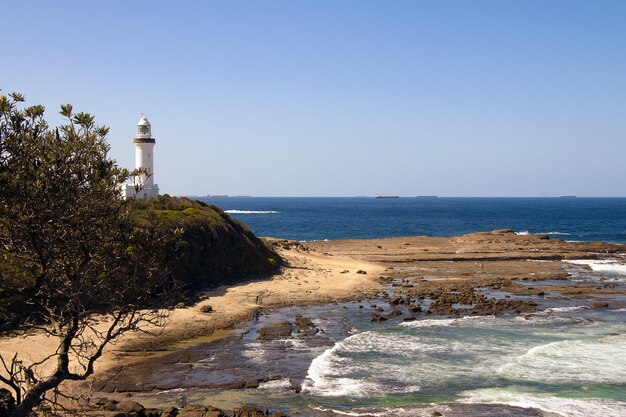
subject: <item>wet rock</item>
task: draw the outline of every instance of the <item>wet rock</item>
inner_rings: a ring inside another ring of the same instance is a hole
[[[397,296],[399,297],[395,297],[388,300],[390,301],[388,301],[390,305],[395,306],[406,303],[405,302],[405,300],[401,297]]]
[[[298,314],[295,318],[295,324],[294,322],[296,328],[299,333],[303,333],[307,336],[311,336],[316,334],[320,331],[315,325],[311,319]]]
[[[291,323],[287,321],[277,322],[268,324],[258,330],[259,335],[258,338],[260,340],[273,340],[290,336],[292,331],[293,327]]]
[[[594,302],[591,307],[595,309],[608,308],[609,306],[608,302]]]
[[[422,310],[421,306],[417,305],[412,305],[408,307],[409,311],[411,311],[413,313],[418,313],[422,311]]]
[[[245,382],[245,388],[256,388],[259,386],[259,382],[258,379],[247,379]]]
[[[372,314],[371,322],[378,322],[387,321],[387,318],[383,316],[381,316],[377,314]]]
[[[249,407],[245,406],[240,408],[233,411],[233,417],[266,417],[270,415],[268,410],[263,411],[254,407]]]

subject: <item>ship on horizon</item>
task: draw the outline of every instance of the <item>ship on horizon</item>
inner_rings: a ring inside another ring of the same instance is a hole
[[[378,194],[374,197],[378,199],[389,198],[399,198],[399,196],[395,195],[386,195]]]

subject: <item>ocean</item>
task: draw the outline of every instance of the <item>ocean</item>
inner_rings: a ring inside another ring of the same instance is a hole
[[[219,206],[232,216],[247,223],[257,235],[304,241],[391,237],[418,235],[435,236],[453,236],[474,232],[511,228],[523,233],[547,233],[566,240],[579,241],[604,241],[620,243],[626,242],[626,198],[409,198],[387,199],[365,198],[287,198],[230,197],[226,198],[197,198],[203,201]]]
[[[611,417],[626,416],[626,295],[611,295],[609,309],[595,309],[578,299],[541,300],[531,318],[512,315],[477,317],[423,317],[413,322],[393,321],[372,324],[370,302],[356,302],[276,310],[236,329],[244,336],[232,346],[205,346],[205,359],[192,364],[199,387],[203,378],[228,378],[228,373],[253,368],[271,380],[254,389],[217,391],[191,387],[157,394],[165,402],[177,400],[206,403],[227,408],[244,404],[266,405],[292,415],[315,416],[510,416]],[[626,242],[626,199],[622,198],[435,198],[431,199],[317,198],[225,198],[204,199],[249,224],[258,235],[309,241],[313,240],[386,237],[409,235],[448,236],[510,227],[521,233],[546,233],[565,240]],[[579,260],[566,263],[571,280],[597,286],[611,284],[617,289],[626,289],[626,265],[623,258],[612,261]],[[260,343],[255,336],[257,329],[274,320],[292,319],[296,312],[312,318],[320,333],[315,336],[295,335],[286,339]],[[214,366],[219,363],[236,363],[238,367]],[[486,290],[487,295],[499,297],[498,290]],[[518,408],[492,408],[496,403]],[[302,390],[294,393],[294,385]]]

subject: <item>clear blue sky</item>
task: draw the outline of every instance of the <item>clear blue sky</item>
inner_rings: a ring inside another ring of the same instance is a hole
[[[3,41],[1,50],[0,89],[25,93],[30,104],[44,104],[52,121],[60,104],[70,102],[78,110],[92,112],[100,123],[110,126],[111,156],[129,169],[134,163],[132,141],[141,112],[149,116],[157,142],[155,150],[155,178],[162,191],[175,195],[342,196],[385,194],[459,196],[625,196],[626,186],[626,1],[521,0],[301,1],[4,1],[1,6]]]

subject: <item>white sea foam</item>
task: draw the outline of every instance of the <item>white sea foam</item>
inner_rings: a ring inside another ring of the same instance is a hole
[[[626,335],[617,335],[590,340],[570,340],[555,342],[534,347],[513,361],[500,367],[498,372],[510,378],[548,383],[616,383],[621,384],[626,382]]]
[[[287,378],[283,378],[285,379],[281,379],[265,382],[263,382],[259,384],[258,389],[275,390],[287,390],[291,388],[291,381]]]
[[[595,272],[607,272],[622,275],[626,275],[626,265],[619,262],[615,260],[568,260],[563,262],[565,262],[576,265],[584,265],[588,266]]]
[[[238,210],[232,209],[234,210],[225,210],[225,213],[230,214],[278,214],[281,212],[277,211],[269,210],[265,211],[259,210]]]
[[[156,393],[156,395],[165,395],[174,393],[183,392],[187,390],[184,388],[173,388],[175,389],[171,389],[162,391]]]
[[[531,235],[560,235],[567,236],[572,235],[569,233],[555,231],[547,232],[536,233],[532,233],[528,231],[519,231],[515,234],[524,236]]]
[[[251,342],[246,344],[245,348],[241,351],[242,355],[246,357],[253,362],[260,364],[265,363],[264,356],[266,353],[266,349],[264,348],[264,344],[257,342]]]
[[[587,417],[592,416],[615,417],[623,417],[626,413],[626,403],[617,401],[591,398],[592,399],[579,399],[563,398],[532,393],[522,392],[515,390],[508,390],[504,388],[491,388],[464,392],[459,402],[468,403],[497,403],[526,408],[537,408],[549,413],[554,413],[554,415],[565,417]]]
[[[334,409],[320,406],[311,406],[312,409],[335,415],[358,417],[376,416],[385,417],[431,417],[435,411],[444,414],[452,409],[448,406],[444,405],[430,405],[430,406],[415,408],[409,408],[397,407],[378,409],[369,409],[365,408],[355,409],[351,409],[350,411]]]
[[[407,371],[407,365],[400,363],[391,363],[380,360],[377,354],[402,357],[416,357],[420,354],[431,354],[439,352],[454,352],[462,349],[459,343],[433,344],[414,336],[388,334],[369,332],[364,332],[349,337],[336,343],[333,347],[325,351],[311,362],[306,379],[302,386],[303,391],[322,396],[340,396],[363,397],[380,394],[417,392],[422,388],[413,381],[413,375]],[[370,361],[363,358],[370,354]],[[394,380],[390,383],[389,378]]]
[[[438,327],[461,326],[489,323],[490,321],[495,319],[495,316],[463,316],[465,317],[450,319],[430,319],[418,320],[400,323],[401,326],[414,328],[429,327]]]
[[[570,306],[568,307],[553,307],[540,311],[534,314],[540,315],[538,314],[552,314],[569,312],[587,309],[590,307],[584,306]]]
[[[334,415],[355,416],[353,417],[368,416],[389,416],[388,411],[380,412],[376,412],[372,413],[371,411],[365,411],[361,412],[357,411],[348,411],[338,410],[330,408],[327,408],[319,406],[312,406],[311,408],[315,410],[324,412],[328,413],[329,412]]]

